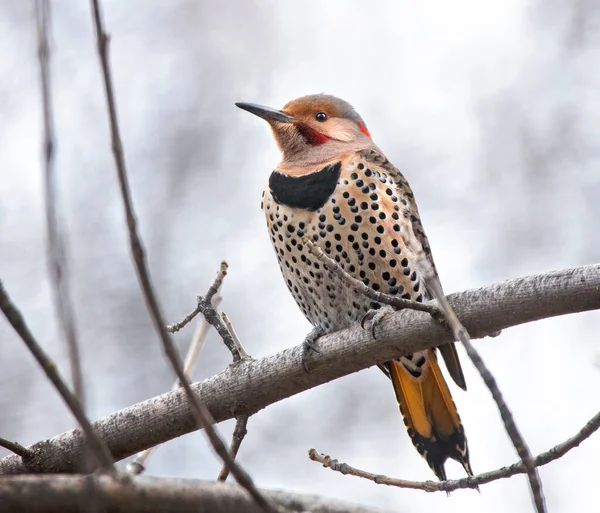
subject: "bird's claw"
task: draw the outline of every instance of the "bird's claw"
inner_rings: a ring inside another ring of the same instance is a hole
[[[302,364],[304,368],[305,372],[309,373],[308,364],[308,360],[311,352],[320,353],[321,351],[315,345],[316,340],[325,334],[322,328],[316,327],[304,338],[303,345]]]
[[[373,339],[377,339],[376,335],[375,330],[377,326],[386,315],[395,311],[390,305],[385,305],[381,307],[382,308],[369,310],[363,317],[360,324],[363,329],[367,329],[365,323],[370,321],[370,328]]]

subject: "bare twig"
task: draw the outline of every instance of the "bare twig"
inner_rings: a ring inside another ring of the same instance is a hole
[[[532,459],[531,453],[497,384],[495,379],[470,341],[470,337],[467,331],[461,323],[445,295],[433,266],[413,230],[409,211],[401,218],[403,239],[406,245],[413,253],[416,259],[416,264],[430,293],[437,302],[452,330],[454,337],[462,342],[469,357],[478,371],[489,390],[498,408],[506,430],[526,470],[535,506],[538,513],[545,513],[546,509],[541,480]]]
[[[206,299],[212,303],[213,303],[213,299],[216,294],[220,291],[224,279],[227,274],[228,268],[229,267],[226,261],[222,261],[220,265],[220,269],[213,283],[209,288],[206,295]]]
[[[274,511],[273,507],[258,490],[249,475],[231,458],[223,441],[213,426],[214,419],[202,401],[195,396],[185,375],[180,357],[171,338],[166,329],[146,264],[143,246],[139,235],[129,186],[123,149],[118,122],[108,54],[108,37],[104,29],[99,0],[91,0],[99,57],[101,65],[108,112],[113,154],[126,217],[131,249],[137,273],[153,322],[162,342],[167,357],[183,387],[198,425],[203,427],[215,451],[229,467],[237,482],[247,490],[261,507],[267,511]],[[209,299],[208,305],[213,309]]]
[[[227,275],[228,265],[224,260],[221,264],[220,270],[215,280],[207,292],[206,298],[211,302],[214,295],[220,290],[224,277]],[[167,331],[171,333],[175,333],[179,331],[195,318],[201,311],[198,305],[180,321],[166,327]]]
[[[225,312],[222,312],[221,315],[222,319],[225,324],[227,329],[231,335],[233,341],[237,352],[233,355],[235,363],[235,354],[239,355],[240,359],[247,359],[252,357],[250,355],[243,346],[229,318]]]
[[[100,466],[114,470],[112,455],[103,441],[96,433],[86,416],[84,411],[76,396],[71,392],[60,375],[54,363],[48,356],[37,342],[25,322],[20,312],[11,300],[4,288],[2,281],[0,281],[0,308],[11,325],[23,341],[38,363],[42,368],[80,425],[92,451]]]
[[[165,328],[169,333],[176,333],[188,324],[200,313],[200,308],[196,307],[180,321],[169,325],[166,325]]]
[[[184,372],[189,379],[191,379],[191,374],[203,345],[211,326],[207,323],[205,319],[202,319],[198,324],[193,336],[189,349],[184,362]],[[213,297],[213,304],[216,309],[222,300],[220,295]],[[178,381],[173,385],[173,389],[180,384]]]
[[[241,415],[236,418],[236,424],[233,433],[229,451],[233,459],[235,459],[240,448],[242,442],[247,433],[247,424],[249,416],[247,415]],[[226,481],[229,475],[229,468],[225,465],[223,465],[217,478],[217,481]]]
[[[62,329],[67,340],[74,392],[83,408],[85,408],[82,373],[73,310],[68,281],[68,267],[66,261],[66,246],[57,209],[54,157],[54,127],[50,88],[50,60],[49,41],[50,9],[49,0],[36,0],[36,15],[38,38],[38,55],[39,61],[44,133],[43,138],[43,149],[45,172],[45,194],[48,250],[49,258],[50,277],[53,285],[56,307]]]
[[[0,437],[0,446],[12,452],[17,455],[26,460],[30,459],[33,455],[32,452],[18,443]]]
[[[450,330],[441,330],[428,314],[408,309],[385,316],[378,325],[377,339],[373,338],[371,332],[358,325],[324,336],[321,340],[319,357],[315,359],[311,374],[307,374],[302,367],[303,346],[288,341],[289,348],[260,359],[242,361],[201,382],[192,385],[194,392],[203,400],[218,423],[244,414],[251,415],[282,400],[339,378],[406,354],[427,350],[434,339],[439,344],[454,342]],[[600,264],[592,264],[521,277],[448,295],[453,307],[473,338],[482,338],[500,330],[548,318],[600,309]],[[110,414],[94,423],[95,428],[108,445],[115,457],[121,460],[145,449],[194,431],[197,427],[192,405],[186,400],[185,391],[179,389],[146,400]],[[75,472],[82,453],[81,437],[78,430],[70,430],[27,447],[37,455],[33,463],[24,462],[19,456],[9,455],[0,460],[0,474],[31,472]],[[490,343],[501,343],[501,339],[490,339]],[[152,429],[148,429],[148,419],[152,419]]]
[[[404,309],[406,308],[426,312],[432,315],[440,313],[433,304],[422,303],[376,291],[366,285],[361,281],[351,276],[342,269],[339,264],[324,253],[321,248],[304,236],[302,239],[311,254],[318,258],[330,271],[334,273],[348,285],[372,300],[393,306],[398,309]]]
[[[239,339],[235,340],[235,332],[225,325],[224,320],[219,315],[211,301],[212,298],[220,286],[220,284],[227,273],[228,266],[226,262],[222,262],[220,271],[215,281],[208,291],[206,296],[198,296],[197,301],[197,306],[179,322],[166,326],[166,328],[169,332],[174,333],[180,330],[184,327],[200,313],[202,313],[204,317],[216,330],[221,337],[223,341],[232,354],[234,363],[236,363],[248,355],[239,341]]]
[[[229,451],[233,459],[236,458],[243,440],[247,433],[247,425],[249,417],[248,415],[241,415],[236,418],[236,424],[233,433]],[[236,359],[236,355],[242,360],[251,358],[241,343],[229,318],[224,311],[221,315],[222,319],[231,335],[236,348],[236,352],[231,354],[235,363]],[[223,465],[217,478],[218,481],[226,481],[229,475],[229,469],[227,465]]]
[[[232,355],[234,364],[238,362],[242,359],[232,335],[227,328],[218,313],[213,307],[208,297],[197,296],[197,307],[204,316],[207,321],[212,325],[220,336]]]
[[[513,464],[493,471],[482,473],[478,475],[457,480],[435,481],[425,481],[421,482],[398,479],[363,471],[346,464],[320,453],[314,449],[309,449],[309,459],[320,463],[325,467],[341,473],[355,476],[370,480],[376,483],[403,488],[416,489],[428,492],[449,492],[461,489],[473,489],[484,484],[501,479],[509,478],[515,475],[528,473],[522,461]],[[573,437],[545,452],[540,454],[533,459],[535,467],[545,465],[564,456],[567,452],[576,447],[600,427],[600,413],[598,413]]]

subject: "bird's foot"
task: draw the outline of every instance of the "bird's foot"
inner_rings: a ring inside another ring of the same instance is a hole
[[[395,312],[395,309],[389,305],[385,305],[381,307],[382,308],[369,310],[364,316],[361,321],[361,326],[363,329],[367,329],[365,324],[370,321],[370,328],[373,339],[377,339],[376,335],[375,330],[377,326],[385,316],[391,313]]]
[[[303,345],[302,364],[304,369],[307,373],[309,372],[308,365],[308,360],[311,352],[320,353],[320,350],[315,346],[315,342],[322,336],[325,334],[324,330],[319,327],[315,327],[308,334],[305,338],[302,345]]]

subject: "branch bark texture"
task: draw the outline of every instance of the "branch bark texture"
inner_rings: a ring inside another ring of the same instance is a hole
[[[63,475],[45,476],[13,476],[0,479],[0,511],[15,513],[79,513],[86,510],[85,506],[89,503],[88,491],[93,483],[96,498],[107,513],[260,513],[264,511],[243,488],[237,485],[202,481],[139,477],[134,480],[125,477],[119,478]],[[282,507],[289,512],[334,513],[375,513],[382,511],[313,496],[261,490],[262,494],[275,505]]]
[[[258,360],[242,360],[203,382],[191,386],[204,402],[217,422],[244,415],[251,415],[273,403],[351,373],[403,355],[452,341],[452,336],[426,313],[405,309],[385,317],[378,326],[377,340],[373,340],[369,331],[357,326],[323,337],[317,342],[321,353],[311,356],[310,375],[302,368],[302,345],[297,346]],[[450,295],[448,299],[473,338],[481,338],[512,326],[555,316],[600,309],[600,263],[520,278]],[[197,425],[183,390],[179,389],[118,411],[94,423],[94,427],[107,444],[117,461],[145,449],[193,431]],[[79,428],[27,447],[35,456],[27,462],[14,454],[0,460],[0,474],[31,472],[75,472],[82,455],[82,438]]]

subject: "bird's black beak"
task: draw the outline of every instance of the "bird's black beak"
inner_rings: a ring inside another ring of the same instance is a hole
[[[294,119],[293,117],[281,111],[269,107],[251,103],[240,102],[236,102],[235,105],[240,108],[249,112],[269,122],[291,123]]]

